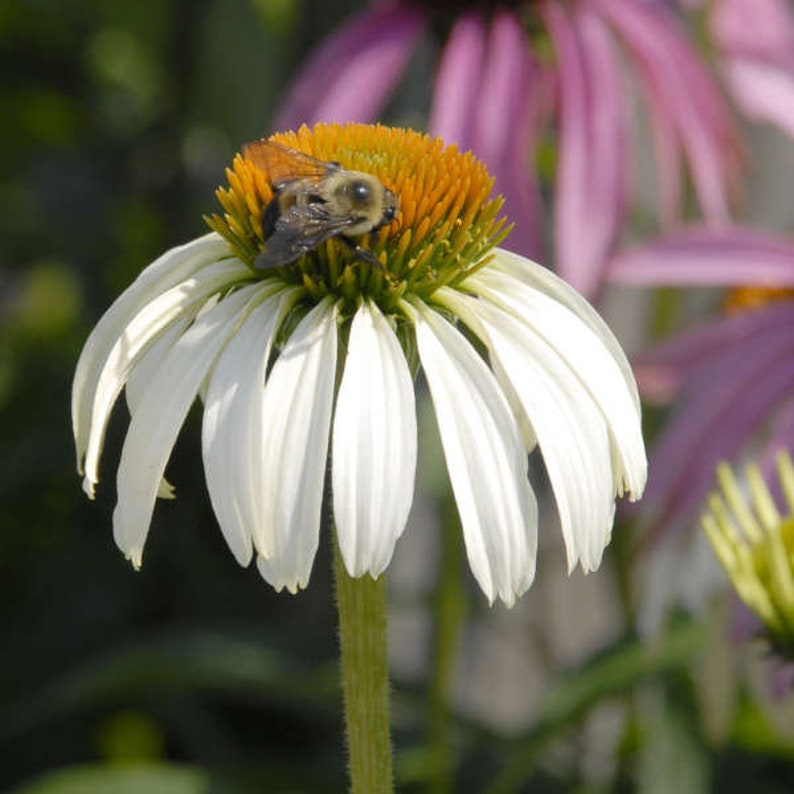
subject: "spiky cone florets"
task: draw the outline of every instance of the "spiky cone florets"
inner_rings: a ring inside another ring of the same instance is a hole
[[[455,146],[445,147],[442,140],[409,130],[382,126],[324,124],[275,135],[270,139],[323,161],[338,163],[342,168],[372,174],[396,195],[400,212],[392,223],[363,237],[361,244],[375,255],[383,269],[371,266],[334,237],[298,259],[295,263],[279,269],[278,276],[303,285],[316,300],[330,294],[354,304],[363,297],[373,298],[386,313],[393,311],[401,298],[413,293],[426,301],[440,286],[454,285],[487,262],[488,254],[510,231],[499,214],[503,201],[491,196],[493,181],[484,166],[470,153],[460,153]],[[268,173],[239,153],[227,171],[228,187],[220,187],[216,194],[225,212],[205,218],[212,229],[227,239],[237,255],[251,266],[265,243],[262,227],[263,212],[274,196]]]

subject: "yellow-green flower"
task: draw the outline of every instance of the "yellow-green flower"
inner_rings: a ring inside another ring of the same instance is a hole
[[[756,464],[746,469],[746,482],[748,493],[744,493],[730,467],[725,462],[719,465],[717,472],[721,493],[713,493],[708,500],[708,511],[703,516],[703,526],[715,551],[739,595],[764,623],[777,646],[794,649],[794,467],[789,452],[780,452],[776,460],[780,485],[786,504],[785,512],[781,514]]]
[[[78,463],[89,496],[94,493],[105,428],[117,397],[124,388],[132,417],[118,468],[114,533],[118,545],[138,567],[157,496],[169,495],[163,474],[181,425],[197,396],[204,404],[202,439],[207,486],[220,527],[237,560],[246,566],[255,554],[260,572],[273,586],[294,591],[307,585],[318,543],[327,470],[330,461],[330,498],[341,554],[351,576],[381,575],[389,562],[413,501],[417,440],[413,379],[420,365],[429,386],[472,571],[487,597],[511,604],[534,580],[538,509],[527,475],[527,453],[539,445],[559,509],[570,567],[597,568],[611,532],[616,494],[640,497],[646,480],[646,462],[636,385],[622,350],[602,320],[583,298],[543,267],[497,247],[506,230],[487,170],[471,155],[413,131],[356,124],[328,124],[275,136],[278,142],[313,157],[376,176],[398,198],[399,215],[358,242],[373,255],[367,261],[334,237],[283,267],[259,270],[252,266],[264,244],[263,210],[273,198],[272,177],[241,155],[236,157],[218,197],[225,212],[207,219],[214,232],[168,252],[146,268],[101,319],[85,345],[74,377],[72,413]]]

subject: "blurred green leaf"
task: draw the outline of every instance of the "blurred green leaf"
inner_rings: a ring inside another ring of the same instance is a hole
[[[97,109],[103,117],[108,128],[122,135],[135,134],[154,119],[161,103],[165,82],[160,72],[160,66],[142,40],[130,31],[114,27],[105,27],[94,33],[86,50],[87,66],[98,84],[104,88],[99,97]]]
[[[12,123],[18,126],[19,135],[50,146],[62,146],[74,144],[80,131],[80,121],[76,107],[69,99],[58,92],[42,86],[31,86],[9,98],[8,117],[13,119]]]
[[[15,320],[21,331],[33,337],[44,339],[55,336],[74,326],[82,308],[82,295],[81,286],[72,271],[57,263],[48,262],[37,265],[26,274],[24,287],[15,311]]]
[[[695,734],[691,720],[671,703],[661,691],[643,692],[643,741],[640,747],[637,776],[637,791],[641,794],[668,794],[673,791],[689,794],[706,794],[711,791],[708,756],[702,743]]]
[[[694,621],[675,625],[668,633],[651,643],[638,639],[618,643],[576,670],[561,677],[559,684],[551,690],[545,700],[539,717],[529,731],[512,743],[507,762],[489,789],[490,794],[504,794],[521,790],[525,781],[532,773],[537,755],[546,742],[576,725],[590,709],[603,700],[628,692],[643,681],[673,670],[687,667],[702,648],[705,635],[704,627]]]
[[[203,631],[185,631],[151,639],[139,640],[66,673],[49,684],[5,706],[0,713],[0,740],[31,731],[44,722],[98,705],[197,691],[222,694],[244,694],[248,700],[288,701],[322,709],[338,707],[339,682],[336,664],[318,669],[304,669],[296,660],[253,639]]]
[[[261,21],[263,28],[270,33],[282,35],[290,33],[297,23],[301,12],[301,3],[294,0],[252,0],[252,4]]]
[[[124,87],[144,105],[153,101],[159,92],[162,79],[155,61],[143,42],[129,31],[118,28],[107,27],[99,30],[93,34],[86,51],[89,66],[99,80]]]
[[[12,794],[107,794],[111,792],[115,794],[202,794],[210,789],[209,778],[198,769],[158,764],[116,768],[92,765],[75,767],[46,774],[32,782],[14,789]]]
[[[794,760],[794,745],[789,738],[787,742],[775,729],[759,704],[745,697],[740,703],[738,710],[732,738],[740,746],[749,751]],[[792,713],[791,708],[788,713]]]
[[[101,728],[98,737],[98,746],[103,757],[111,763],[150,762],[162,759],[165,742],[163,735],[156,723],[143,713],[131,710],[125,710],[110,717]]]

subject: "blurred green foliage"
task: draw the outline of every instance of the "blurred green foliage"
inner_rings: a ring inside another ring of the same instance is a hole
[[[97,503],[87,502],[75,471],[69,416],[71,375],[81,347],[92,326],[114,297],[160,252],[204,232],[201,214],[214,209],[214,190],[239,143],[267,134],[277,100],[307,49],[356,4],[315,0],[176,0],[109,3],[98,0],[13,0],[0,4],[0,362],[0,789],[32,793],[342,791],[346,787],[328,544],[325,538],[308,591],[296,597],[275,594],[253,570],[240,570],[219,534],[204,488],[196,415],[183,434],[168,472],[180,498],[158,505],[142,571],[135,573],[112,541],[113,473],[127,421],[121,404],[109,429]],[[569,735],[604,698],[631,697],[642,684],[673,685],[701,651],[702,637],[698,628],[685,624],[653,651],[629,636],[559,681],[533,727],[508,740],[461,716],[435,725],[451,742],[445,763],[458,777],[457,791],[483,791],[490,780],[499,791],[561,791],[596,791],[576,771],[532,771],[549,742]],[[647,733],[640,718],[625,740],[627,758],[639,757],[640,774],[632,778],[631,759],[616,772],[618,790],[644,775],[658,783],[658,763],[672,763],[701,780],[709,762],[720,789],[765,765],[760,777],[775,791],[793,782],[785,747],[748,706],[738,740],[748,751],[718,756],[699,739],[696,698],[686,697]],[[395,693],[397,768],[405,790],[424,789],[433,762],[423,748],[426,692],[399,681]],[[664,755],[637,751],[662,746]],[[455,621],[469,614],[457,604]]]

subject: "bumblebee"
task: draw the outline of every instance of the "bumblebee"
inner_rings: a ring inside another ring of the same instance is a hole
[[[371,174],[343,169],[338,163],[322,161],[273,141],[261,140],[243,146],[243,156],[268,174],[274,197],[263,209],[262,226],[265,244],[253,265],[262,270],[289,264],[331,238],[337,237],[351,249],[357,257],[379,267],[380,263],[370,251],[364,249],[350,238],[373,231],[393,221],[398,211],[396,196]]]

